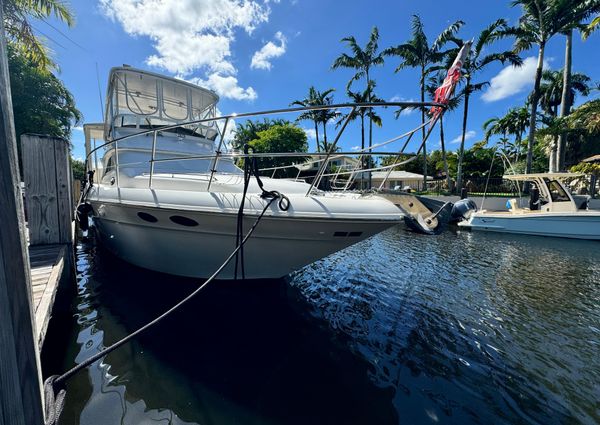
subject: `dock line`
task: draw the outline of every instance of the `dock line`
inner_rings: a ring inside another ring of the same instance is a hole
[[[61,375],[53,375],[46,379],[44,383],[44,390],[46,417],[45,425],[56,425],[64,406],[64,400],[66,395],[66,391],[62,386],[64,382],[82,369],[86,368],[95,362],[160,322],[185,304],[194,297],[216,278],[229,263],[238,254],[250,237],[260,222],[266,212],[275,201],[279,199],[279,207],[286,210],[289,205],[289,201],[286,196],[275,191],[267,191],[261,187],[264,194],[260,196],[268,200],[262,211],[244,237],[241,241],[217,270],[203,283],[195,290],[175,305],[150,322],[79,364],[69,370]],[[243,214],[243,209],[241,209],[239,214]]]

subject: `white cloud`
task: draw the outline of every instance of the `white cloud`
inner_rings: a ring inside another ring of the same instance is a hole
[[[83,132],[83,126],[74,126],[76,127],[72,127],[72,130],[76,131],[80,131]]]
[[[221,92],[221,96],[237,99],[256,99],[256,92],[251,87],[245,88],[239,87],[236,75],[237,71],[232,60],[231,44],[235,41],[234,32],[241,29],[250,35],[259,24],[267,22],[270,12],[269,4],[260,4],[254,0],[100,0],[101,8],[109,18],[121,24],[125,32],[132,36],[149,37],[156,52],[145,59],[147,64],[183,77],[188,77],[200,70],[215,87],[227,86],[228,90]],[[235,88],[230,87],[232,83],[236,84]]]
[[[508,66],[504,68],[495,76],[490,80],[490,84],[486,91],[482,94],[481,98],[487,102],[492,102],[500,100],[522,92],[533,85],[535,77],[535,73],[537,65],[537,58],[532,56],[525,59],[521,67]],[[544,61],[544,67],[548,67],[548,62]]]
[[[351,151],[357,151],[361,150],[361,147],[357,145],[352,147],[351,146]]]
[[[470,130],[465,133],[465,141],[467,141],[474,138],[476,136],[476,132],[472,130]],[[450,141],[450,144],[457,144],[461,142],[462,138],[462,134],[460,135],[459,135]]]
[[[280,43],[278,45],[271,41],[267,42],[261,49],[255,52],[252,58],[250,67],[253,69],[261,69],[270,70],[272,66],[270,60],[282,56],[286,51],[286,37],[280,32],[276,32],[275,39]]]
[[[316,140],[316,133],[315,129],[307,128],[303,128],[304,132],[305,132],[308,139]]]
[[[389,99],[389,102],[415,102],[418,101],[412,98],[408,99],[407,99],[401,96],[397,95],[396,95]],[[419,109],[413,108],[406,108],[401,111],[400,116],[407,116],[412,114],[418,110]]]
[[[193,78],[187,80],[192,83],[215,91],[219,96],[237,100],[255,100],[257,97],[257,92],[251,87],[245,88],[239,87],[238,80],[234,75],[224,76],[216,72],[209,75],[207,79]]]

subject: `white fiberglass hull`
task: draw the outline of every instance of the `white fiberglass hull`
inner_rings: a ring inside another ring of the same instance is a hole
[[[169,274],[201,278],[209,277],[224,261],[236,246],[237,207],[242,194],[203,193],[129,189],[120,189],[120,200],[117,193],[96,188],[89,199],[94,211],[94,222],[101,240],[109,250],[124,260],[140,267]],[[290,199],[290,211],[280,211],[274,203],[263,218],[244,248],[245,278],[250,279],[273,278],[282,277],[304,266],[382,231],[398,223],[402,219],[395,205],[376,197],[362,200],[338,198],[293,196]],[[255,196],[249,196],[246,201],[244,233],[250,228],[265,201]],[[217,278],[234,279],[235,260]],[[172,217],[185,217],[187,221],[174,222]],[[180,205],[173,205],[172,197],[177,197]],[[370,215],[366,212],[374,207],[377,213]],[[156,201],[144,200],[147,196],[153,196]],[[147,214],[157,221],[150,222]],[[356,205],[353,214],[350,205]],[[238,279],[242,273],[238,268]]]
[[[461,222],[458,226],[476,230],[557,237],[596,240],[600,240],[600,212],[592,211],[580,211],[572,213],[565,213],[541,212],[537,213],[529,212],[522,214],[501,213],[485,212],[474,212],[467,221]]]

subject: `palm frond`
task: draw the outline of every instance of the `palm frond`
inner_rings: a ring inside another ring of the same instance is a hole
[[[45,70],[52,68],[56,68],[56,64],[52,61],[51,52],[45,44],[44,39],[35,35],[32,27],[27,17],[43,20],[53,16],[71,26],[74,22],[74,16],[67,3],[57,0],[13,0],[2,2],[4,17],[5,29],[9,40],[14,44],[17,51],[33,63],[33,65]]]
[[[498,53],[494,53],[487,55],[483,58],[476,64],[476,68],[479,70],[494,62],[501,62],[503,65],[507,62],[514,66],[518,67],[522,65],[523,61],[519,55],[512,51],[505,51]]]
[[[581,31],[583,40],[586,40],[591,34],[593,32],[600,27],[600,15],[598,16],[597,16]]]
[[[343,68],[357,68],[358,64],[358,62],[355,58],[351,57],[345,53],[342,53],[339,57],[335,59],[331,67],[332,69]]]
[[[375,25],[372,29],[368,42],[365,49],[365,53],[370,56],[373,56],[378,49],[378,44],[379,34],[378,29]]]
[[[482,30],[475,43],[473,47],[474,52],[476,57],[480,55],[484,47],[507,35],[503,30],[507,29],[507,24],[505,19],[501,18],[493,22],[489,25],[483,30]]]
[[[434,42],[432,46],[431,50],[435,52],[439,50],[444,44],[453,39],[454,36],[462,26],[464,22],[460,20],[457,20],[441,32]]]

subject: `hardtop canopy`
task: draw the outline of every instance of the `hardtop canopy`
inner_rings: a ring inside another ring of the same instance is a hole
[[[110,72],[106,106],[106,118],[105,133],[108,141],[111,135],[110,131],[112,126],[123,126],[140,125],[140,121],[150,126],[160,125],[177,124],[214,117],[218,96],[210,90],[198,86],[177,78],[168,77],[147,71],[124,66],[112,68]],[[210,126],[210,122],[205,125]]]

